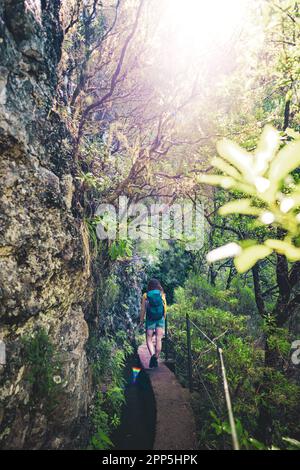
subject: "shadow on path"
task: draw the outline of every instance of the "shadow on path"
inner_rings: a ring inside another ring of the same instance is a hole
[[[125,388],[125,394],[126,402],[123,408],[121,419],[121,424],[112,436],[112,440],[115,445],[114,449],[119,450],[144,450],[153,449],[155,430],[156,415],[155,406],[155,402],[149,378],[142,368],[134,384],[133,379],[132,367],[141,367],[140,361],[137,353],[129,359],[126,370],[126,378],[127,382]]]

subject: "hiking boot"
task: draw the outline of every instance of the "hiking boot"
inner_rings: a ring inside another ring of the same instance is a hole
[[[149,368],[151,368],[155,367],[155,359],[156,359],[155,355],[152,355],[150,359],[149,366]]]

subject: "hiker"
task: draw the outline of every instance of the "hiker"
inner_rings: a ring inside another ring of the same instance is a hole
[[[167,306],[165,294],[161,285],[157,279],[151,279],[148,284],[147,288],[147,292],[143,294],[141,306],[140,325],[143,326],[145,317],[146,314],[146,340],[148,349],[151,356],[149,366],[151,368],[158,367],[158,360],[162,347],[162,338],[164,334],[165,325],[166,309]],[[155,349],[152,339],[155,331],[156,342]]]

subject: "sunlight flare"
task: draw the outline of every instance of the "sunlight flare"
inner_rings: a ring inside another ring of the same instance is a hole
[[[177,37],[178,45],[182,48],[191,48],[194,50],[204,49],[213,40],[221,40],[223,43],[229,40],[232,35],[240,30],[246,17],[248,0],[216,0],[212,3],[205,0],[168,0],[167,16],[169,20],[177,30],[178,34]]]
[[[211,251],[207,254],[207,261],[210,263],[220,260],[233,257],[238,256],[242,251],[241,247],[236,243],[232,242],[234,243],[229,243],[221,247],[215,249]]]

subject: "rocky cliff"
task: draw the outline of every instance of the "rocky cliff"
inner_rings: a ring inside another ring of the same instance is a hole
[[[2,363],[6,350],[6,363],[0,364],[1,396],[0,423],[0,447],[5,448],[70,448],[78,435],[77,426],[86,416],[91,394],[91,381],[85,350],[88,333],[88,327],[83,315],[91,296],[89,272],[83,247],[87,245],[81,220],[75,217],[72,208],[74,177],[70,138],[58,115],[52,110],[56,91],[56,68],[60,59],[62,35],[59,19],[60,2],[56,0],[5,0],[0,2],[0,138],[1,164],[0,293]],[[54,409],[47,402],[51,394],[44,390],[46,398],[34,404],[33,399],[34,388],[41,389],[37,379],[39,373],[49,379],[48,388],[52,390],[51,379],[60,384]],[[43,347],[45,364],[34,365],[34,350]],[[41,330],[42,344],[35,339]],[[49,363],[55,357],[59,367]]]

